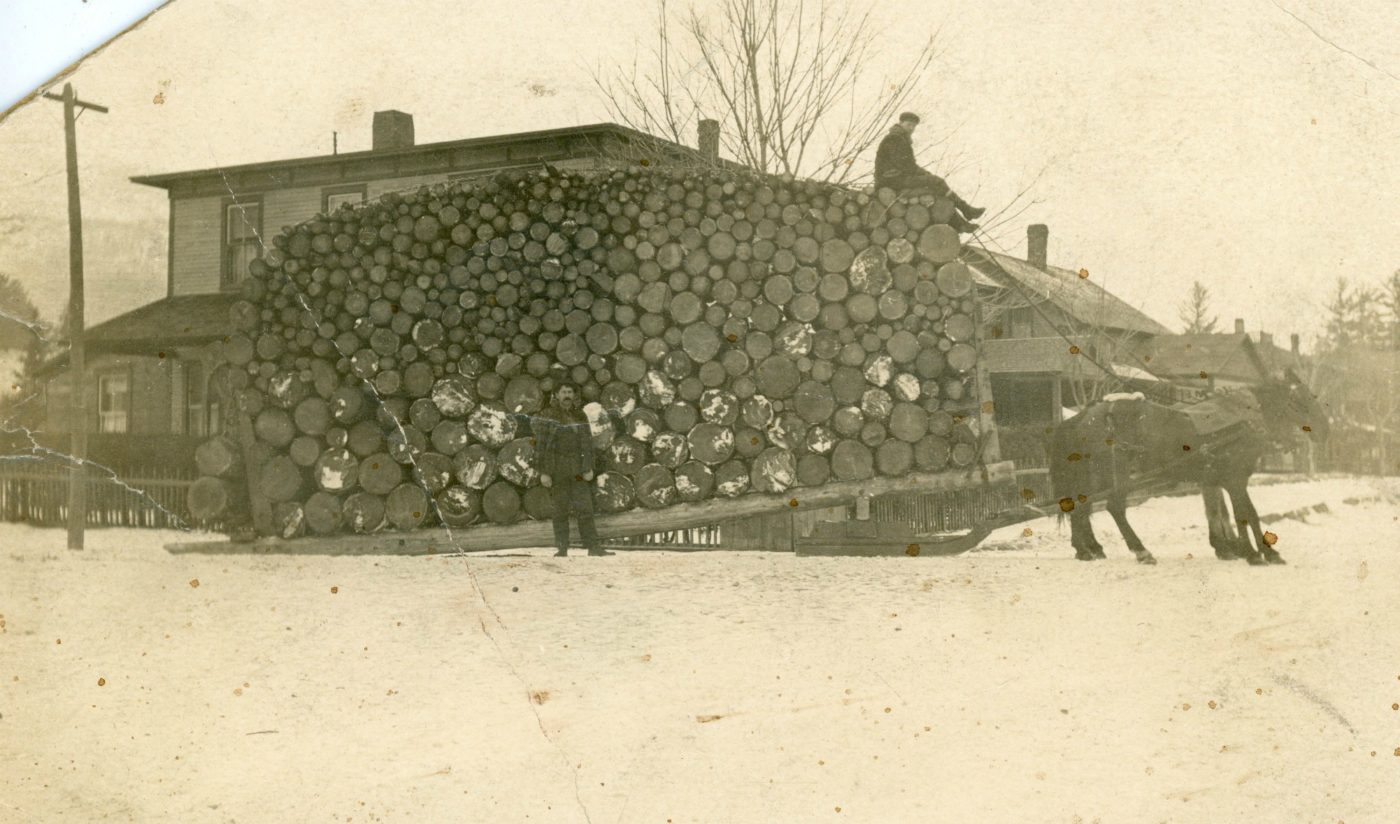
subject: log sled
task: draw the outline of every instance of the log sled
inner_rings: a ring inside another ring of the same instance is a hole
[[[584,403],[612,411],[594,430],[600,531],[615,535],[653,532],[823,501],[850,501],[861,485],[904,489],[980,483],[996,456],[982,452],[992,418],[980,410],[988,394],[980,369],[976,290],[947,202],[725,170],[640,168],[518,171],[391,194],[284,228],[251,266],[218,353],[228,385],[228,434],[201,448],[200,479],[190,493],[191,511],[259,542],[327,540],[396,547],[400,541],[485,548],[549,544],[550,503],[533,468],[533,439],[522,419],[541,411],[559,385],[576,385]]]

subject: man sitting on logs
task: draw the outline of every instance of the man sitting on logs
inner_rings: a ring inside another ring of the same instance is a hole
[[[535,448],[542,486],[551,489],[554,512],[553,522],[557,551],[555,556],[566,557],[570,540],[570,516],[577,516],[580,537],[590,556],[603,556],[615,554],[601,548],[594,524],[594,502],[593,497],[595,457],[592,433],[588,418],[580,408],[578,391],[572,385],[562,385],[555,391],[552,404],[530,420],[536,440]]]
[[[905,111],[878,146],[875,164],[875,184],[877,188],[889,188],[902,195],[930,194],[950,199],[957,208],[949,224],[958,231],[964,233],[975,231],[980,226],[972,221],[980,217],[986,209],[971,206],[952,190],[945,180],[922,168],[917,164],[912,146],[912,134],[920,121],[918,115]]]

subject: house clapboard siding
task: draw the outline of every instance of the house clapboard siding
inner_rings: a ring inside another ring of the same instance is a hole
[[[90,377],[84,384],[89,431],[101,431],[99,423],[99,383],[103,376],[124,376],[128,382],[125,406],[127,434],[166,434],[171,432],[171,408],[169,402],[172,358],[161,359],[128,355],[101,355],[90,360],[86,367]],[[73,400],[69,383],[69,373],[49,382],[45,396],[47,407],[46,430],[51,431],[65,431],[69,428]]]
[[[203,294],[217,292],[222,288],[222,259],[225,229],[223,211],[232,200],[232,196],[177,198],[172,200],[173,230],[171,249],[172,295]],[[317,186],[274,190],[244,194],[241,199],[260,202],[262,211],[260,232],[266,246],[283,228],[300,224],[321,212],[324,194],[336,186]],[[376,180],[365,183],[367,200],[377,199],[387,193],[413,191],[423,186],[447,182],[449,175],[437,174]]]
[[[262,235],[265,245],[270,244],[273,237],[280,233],[282,227],[298,225],[321,211],[323,187],[306,187],[270,191],[262,194]],[[212,240],[216,245],[220,242],[217,234]]]
[[[178,295],[216,292],[220,290],[221,246],[219,242],[222,229],[222,197],[199,197],[186,199],[172,199],[170,206],[172,213],[171,260],[172,294]]]

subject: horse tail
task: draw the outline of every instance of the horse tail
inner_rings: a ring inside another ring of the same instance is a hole
[[[1074,465],[1065,459],[1067,454],[1073,450],[1069,443],[1072,439],[1072,432],[1075,427],[1075,420],[1061,422],[1054,430],[1047,449],[1048,467],[1048,478],[1053,496],[1058,500],[1071,493],[1072,479]]]
[[[1053,499],[1060,509],[1058,517],[1061,522],[1069,512],[1061,502],[1067,500],[1074,501],[1082,494],[1089,494],[1092,478],[1091,469],[1079,456],[1086,451],[1089,437],[1093,432],[1093,423],[1084,412],[1074,418],[1061,422],[1053,431],[1047,451],[1048,465],[1048,478]]]

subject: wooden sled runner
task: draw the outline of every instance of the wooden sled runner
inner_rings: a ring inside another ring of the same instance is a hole
[[[595,520],[600,537],[606,538],[683,529],[783,510],[825,508],[854,503],[860,497],[905,492],[937,492],[1014,482],[1013,463],[1001,462],[984,467],[831,484],[779,494],[754,495],[671,506],[661,510],[635,510],[620,514],[600,516]],[[173,553],[335,554],[391,554],[414,555],[462,553],[552,546],[552,525],[545,521],[530,521],[507,525],[481,526],[454,532],[442,529],[319,537],[303,537],[287,540],[264,538],[248,543],[217,541],[172,543],[165,548]]]

